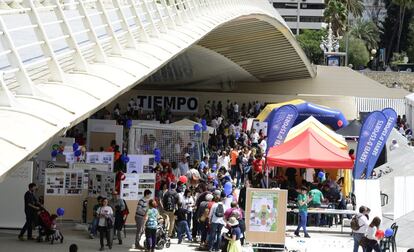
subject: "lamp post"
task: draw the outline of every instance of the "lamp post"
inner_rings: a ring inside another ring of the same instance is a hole
[[[300,34],[299,30],[300,32],[300,9],[301,5],[300,7],[301,0],[297,0],[297,16],[296,31],[296,35],[299,35]]]
[[[376,70],[376,58],[377,50],[375,49],[371,49],[370,54],[371,52],[372,67],[371,66],[372,70]]]

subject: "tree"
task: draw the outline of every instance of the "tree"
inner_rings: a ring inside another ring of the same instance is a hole
[[[385,20],[381,22],[380,28],[381,34],[380,48],[386,48],[386,53],[385,62],[388,63],[390,59],[393,52],[406,51],[408,46],[410,46],[407,41],[408,29],[409,24],[413,14],[412,10],[405,12],[404,19],[402,23],[401,30],[401,35],[398,48],[397,47],[397,34],[399,31],[398,27],[399,23],[400,6],[395,4],[394,0],[384,0],[385,6],[387,12]]]
[[[341,35],[342,35],[345,29],[347,20],[347,13],[348,13],[345,5],[339,0],[330,0],[327,5],[324,12],[324,16],[326,23],[331,23],[334,34],[339,37]]]
[[[364,41],[358,38],[355,38],[351,36],[350,38],[348,55],[349,59],[348,58],[348,63],[353,65],[354,69],[358,69],[361,67],[365,67],[369,61],[370,59],[370,54],[366,46],[365,45]],[[345,47],[343,45],[344,41],[341,41],[341,48],[343,51]]]
[[[326,34],[326,30],[303,30],[301,34],[297,36],[297,39],[302,48],[307,56],[311,62],[315,64],[319,64],[323,63],[323,55],[324,57],[323,51],[320,47],[320,45],[322,41],[322,37]]]
[[[400,45],[402,32],[406,10],[412,8],[414,1],[412,0],[393,0],[394,3],[399,6],[398,28],[396,47],[396,52],[399,52],[400,50]]]
[[[361,17],[363,13],[365,8],[362,0],[341,0],[341,1],[345,6],[348,12],[348,14],[352,14],[353,16],[353,17],[357,18]]]
[[[407,37],[407,42],[408,46],[406,50],[407,51],[407,55],[409,59],[409,62],[414,62],[414,20],[411,20],[410,24],[409,25]]]
[[[364,66],[369,62],[370,58],[370,54],[366,47],[364,42],[360,39],[351,37],[350,39],[349,50],[349,63],[352,64],[357,69]]]
[[[369,51],[372,49],[376,49],[378,48],[378,44],[380,40],[380,32],[378,28],[373,21],[370,21],[361,19],[357,19],[355,23],[353,25],[350,30],[350,35],[355,38],[362,39],[360,40],[364,41],[366,46]]]

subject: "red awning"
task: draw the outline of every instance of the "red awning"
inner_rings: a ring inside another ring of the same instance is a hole
[[[334,169],[338,168],[347,169],[352,169],[354,164],[346,151],[339,148],[332,144],[314,131],[313,129],[309,128],[296,137],[281,145],[273,147],[269,150],[267,157],[267,164],[272,167],[275,166],[283,167],[306,168],[313,168]]]

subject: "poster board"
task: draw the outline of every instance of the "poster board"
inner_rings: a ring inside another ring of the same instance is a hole
[[[85,163],[76,163],[74,164],[73,165],[73,169],[91,170],[94,170],[106,172],[111,172],[111,165],[109,164],[103,164]]]
[[[134,154],[132,155],[128,155],[129,159],[129,161],[127,164],[127,173],[139,173],[137,174],[146,173],[152,173],[153,171],[154,165],[155,167],[154,155],[142,155]]]
[[[254,121],[253,124],[252,129],[255,129],[257,133],[259,133],[261,129],[263,131],[263,135],[266,136],[267,136],[268,130],[268,124],[269,123],[265,122]]]
[[[287,190],[266,189],[248,188],[246,194],[246,240],[251,243],[272,244],[284,244],[285,242],[286,219],[287,201]]]
[[[148,189],[152,192],[153,195],[155,195],[155,175],[154,173],[146,174],[145,173],[139,174],[131,173],[133,174],[125,174],[126,178],[126,179],[121,182],[121,190],[120,195],[122,199],[129,200],[138,200],[144,196],[144,192],[147,188]]]
[[[91,170],[90,172],[89,170],[88,187],[88,197],[95,198],[99,196],[110,198],[114,189],[115,185],[115,174],[111,172],[105,172],[101,171]]]
[[[47,168],[45,171],[45,195],[52,195],[57,196],[61,195],[70,196],[77,195],[81,195],[84,187],[84,174],[83,170],[63,169],[51,169]]]
[[[125,174],[125,178],[121,183],[121,190],[120,195],[122,199],[127,200],[138,200],[138,186],[139,174],[133,173],[129,173],[131,174]]]
[[[0,228],[21,228],[25,222],[24,205],[24,195],[28,189],[28,184],[32,182],[33,176],[33,162],[29,161],[24,163],[19,167],[18,167],[8,174],[2,182],[0,182],[0,201],[3,202],[2,207],[2,213],[6,214],[0,214]]]
[[[46,168],[45,170],[44,207],[51,213],[56,213],[57,208],[64,208],[65,213],[62,219],[64,220],[81,221],[82,217],[82,204],[84,197],[84,172],[81,170],[77,170],[61,168]]]
[[[382,219],[382,212],[380,192],[380,180],[368,179],[354,179],[354,193],[356,197],[356,209],[359,209],[360,206],[367,206],[371,209],[370,216],[372,218],[376,216]]]
[[[86,163],[97,164],[110,164],[111,168],[110,171],[114,170],[113,169],[114,163],[114,153],[112,152],[87,152],[86,155]]]

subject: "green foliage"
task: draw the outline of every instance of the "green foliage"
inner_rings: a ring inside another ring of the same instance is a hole
[[[390,61],[391,68],[392,67],[396,67],[397,64],[403,64],[404,62],[404,58],[407,57],[407,53],[403,52],[400,53],[394,52]]]
[[[351,14],[356,18],[361,17],[363,13],[365,8],[363,2],[363,0],[341,0],[341,1],[349,12]]]
[[[411,20],[410,24],[409,25],[407,37],[407,55],[409,59],[409,62],[414,62],[414,20]]]
[[[378,48],[378,44],[380,40],[380,32],[377,26],[376,26],[374,22],[366,20],[358,19],[353,25],[350,30],[350,34],[352,37],[360,39],[364,41],[366,46],[369,51],[372,49],[376,49]]]
[[[362,40],[358,38],[350,37],[349,42],[348,59],[348,63],[353,65],[354,69],[358,69],[361,67],[365,67],[368,62],[369,62],[370,58],[370,54],[363,40]],[[341,52],[345,50],[344,40],[343,39],[340,43]]]
[[[330,0],[327,5],[325,9],[324,14],[325,22],[327,23],[331,23],[332,27],[332,29],[335,35],[338,36],[342,35],[345,30],[346,26],[347,18],[348,13],[346,7],[341,1],[337,0]]]
[[[322,39],[323,36],[326,35],[326,30],[304,30],[301,34],[297,36],[297,39],[302,48],[310,61],[315,64],[319,64],[323,63],[323,52],[320,46]]]

